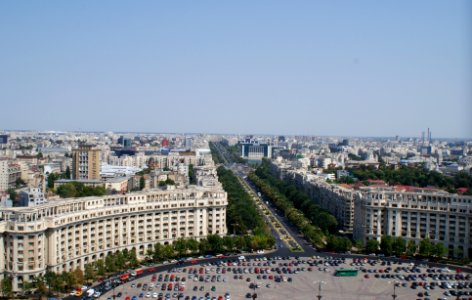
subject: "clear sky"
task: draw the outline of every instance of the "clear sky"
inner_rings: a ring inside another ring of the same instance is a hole
[[[0,1],[0,129],[241,133],[295,134],[357,136],[418,136],[430,126],[434,137],[472,137],[472,1],[444,0],[358,1],[263,1],[9,1]]]

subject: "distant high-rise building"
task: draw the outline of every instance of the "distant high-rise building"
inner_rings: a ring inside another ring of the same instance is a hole
[[[185,140],[185,147],[187,150],[191,150],[193,142],[193,139],[190,137],[186,137]]]
[[[246,139],[245,141],[242,141],[238,144],[241,148],[241,157],[246,159],[253,160],[260,160],[263,158],[272,158],[272,146],[268,144],[264,143],[260,143],[259,141],[255,141],[250,139]]]
[[[0,158],[0,192],[5,191],[7,191],[9,187],[9,172],[8,159],[4,158]]]
[[[8,142],[8,135],[2,135],[4,134],[0,135],[0,144],[7,144]]]
[[[90,145],[80,144],[77,149],[73,149],[72,154],[72,160],[73,158],[72,167],[72,179],[79,180],[100,180],[100,150],[94,148]]]
[[[119,137],[117,143],[125,148],[130,148],[132,145],[132,140],[130,138],[126,138],[123,136]]]

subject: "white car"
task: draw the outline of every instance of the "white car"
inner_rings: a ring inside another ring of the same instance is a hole
[[[154,292],[152,296],[154,298],[158,298],[158,293],[156,292]]]
[[[147,295],[144,297],[149,298],[151,297],[151,293],[149,292],[145,294]]]
[[[94,295],[95,291],[95,290],[91,288],[92,289],[87,290],[87,295],[88,297],[92,297]]]

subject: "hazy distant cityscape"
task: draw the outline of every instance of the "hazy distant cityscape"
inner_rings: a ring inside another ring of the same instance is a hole
[[[12,278],[12,291],[20,291],[37,277],[52,271],[57,274],[82,270],[118,251],[131,251],[138,262],[147,260],[156,243],[173,245],[182,238],[200,241],[214,235],[222,237],[235,232],[235,215],[227,216],[228,207],[234,200],[221,183],[222,166],[256,185],[262,180],[260,166],[268,165],[272,177],[283,182],[289,182],[312,202],[331,215],[325,222],[327,227],[318,235],[311,236],[299,227],[300,232],[317,248],[351,251],[383,252],[385,237],[394,237],[414,246],[412,255],[424,250],[423,240],[431,241],[431,250],[422,256],[437,255],[458,259],[469,259],[472,255],[472,140],[447,141],[433,138],[429,128],[417,138],[363,138],[341,137],[180,134],[140,134],[8,131],[0,134],[0,210],[2,237],[2,278]],[[330,245],[328,234],[340,234],[350,246]],[[273,241],[262,245],[260,249],[275,249],[283,245]],[[288,216],[290,222],[296,226],[298,221]],[[237,166],[247,166],[243,173]],[[332,221],[335,232],[327,224]]]
[[[472,299],[472,68],[472,0],[433,1],[272,1],[22,1],[0,0],[0,197],[0,300],[21,299],[66,300],[242,300],[315,299],[349,300]]]

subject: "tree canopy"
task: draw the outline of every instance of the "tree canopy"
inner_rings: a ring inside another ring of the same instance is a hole
[[[73,198],[91,196],[101,196],[106,194],[106,188],[101,186],[99,187],[86,187],[83,183],[77,182],[69,182],[58,187],[56,191],[58,195],[62,198]]]

